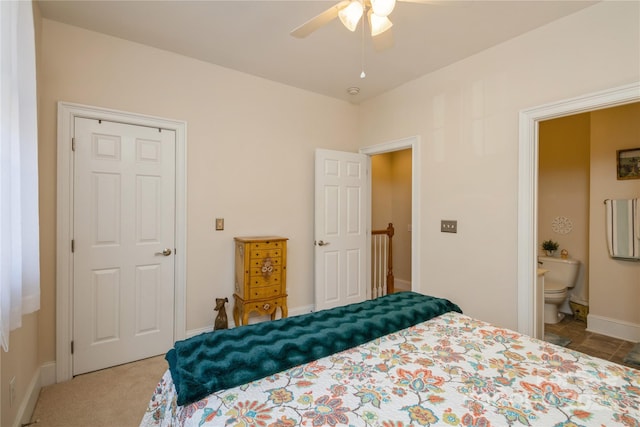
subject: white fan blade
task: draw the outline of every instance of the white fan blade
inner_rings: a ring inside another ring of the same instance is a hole
[[[376,36],[372,37],[372,41],[374,50],[379,52],[393,47],[394,43],[394,39],[392,29],[388,29],[388,30]]]
[[[343,0],[300,26],[290,32],[291,35],[297,38],[302,38],[306,37],[338,16],[338,12],[349,4],[349,0]]]

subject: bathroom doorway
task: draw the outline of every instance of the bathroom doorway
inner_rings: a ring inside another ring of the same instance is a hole
[[[573,314],[569,302],[575,307],[579,306],[588,307],[588,281],[590,217],[590,182],[591,112],[576,114],[539,122],[539,148],[538,171],[537,238],[538,242],[550,240],[559,244],[555,255],[579,261],[580,265],[574,287],[568,290],[566,300],[558,306],[558,311],[563,314]],[[552,323],[547,319],[546,324]]]
[[[640,101],[640,82],[628,85],[532,108],[520,112],[519,167],[518,240],[518,329],[522,332],[532,334],[535,330],[536,321],[542,313],[542,307],[537,306],[535,301],[537,256],[539,247],[537,213],[538,180],[539,124],[543,121],[590,111],[597,111]],[[635,325],[625,329],[625,325],[617,325],[624,329],[623,333],[638,333]],[[590,289],[589,296],[593,300],[593,289]],[[597,202],[590,196],[590,205]],[[590,253],[595,250],[590,243]],[[590,224],[595,221],[590,217]]]
[[[604,199],[633,198],[640,194],[640,182],[618,180],[616,170],[617,150],[637,148],[640,131],[640,102],[635,102],[539,122],[538,197],[538,241],[552,239],[560,244],[557,257],[562,249],[568,257],[580,261],[580,271],[574,287],[569,290],[567,299],[559,306],[559,312],[576,317],[583,322],[585,328],[607,336],[631,340],[638,336],[631,330],[627,332],[620,330],[622,325],[638,325],[639,321],[635,314],[635,307],[630,306],[625,310],[624,300],[637,300],[640,296],[632,291],[639,276],[627,271],[636,267],[627,261],[612,260],[609,255],[605,237]],[[591,304],[595,308],[588,317]]]

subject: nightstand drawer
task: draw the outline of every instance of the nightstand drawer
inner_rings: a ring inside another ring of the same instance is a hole
[[[261,268],[267,263],[265,262],[268,258],[268,264],[275,265],[280,265],[282,264],[282,260],[280,256],[276,257],[270,257],[252,258],[250,264],[251,268]]]
[[[281,281],[281,277],[280,274],[272,274],[271,276],[266,278],[262,276],[254,276],[250,278],[250,288],[259,287],[263,287],[267,286],[280,285]]]
[[[279,275],[281,271],[279,263],[272,266],[270,273],[263,270],[262,266],[255,267],[251,268],[250,273],[250,277],[255,277],[259,276],[266,277],[270,275],[274,275],[278,274]]]
[[[262,313],[268,312],[275,309],[275,308],[283,305],[282,301],[278,300],[280,299],[274,299],[276,300],[272,300],[265,302],[259,302],[252,304],[252,308]]]
[[[249,298],[254,299],[258,299],[276,297],[281,295],[281,285],[276,285],[275,286],[257,287],[253,287],[250,292]]]
[[[249,246],[252,251],[256,250],[275,249],[279,249],[283,247],[285,242],[281,241],[264,241],[262,242],[253,242],[249,244]]]
[[[250,257],[252,260],[257,259],[261,260],[267,257],[274,259],[279,259],[282,253],[281,249],[259,249],[251,250]]]

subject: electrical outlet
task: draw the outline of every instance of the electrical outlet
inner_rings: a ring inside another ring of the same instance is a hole
[[[216,231],[219,231],[224,230],[224,218],[216,218],[215,221],[215,227]]]
[[[457,220],[441,220],[441,232],[452,233],[457,233]]]
[[[9,385],[10,405],[10,407],[13,406],[14,401],[16,397],[16,392],[15,388],[16,380],[15,376],[10,380]]]

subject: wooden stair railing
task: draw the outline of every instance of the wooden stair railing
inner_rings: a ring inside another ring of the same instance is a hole
[[[394,227],[391,222],[385,230],[372,230],[372,298],[376,298],[384,295],[394,293],[393,257],[392,256],[393,251],[392,240],[394,233]]]

